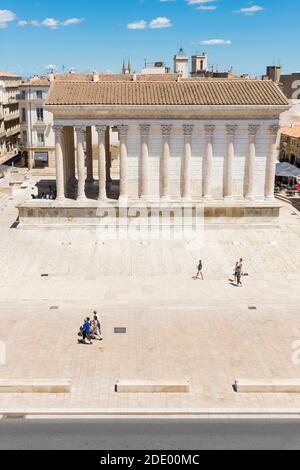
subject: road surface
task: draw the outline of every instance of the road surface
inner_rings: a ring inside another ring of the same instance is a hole
[[[21,420],[10,419],[0,421],[0,449],[13,450],[118,450],[183,450],[246,449],[300,449],[300,420],[174,420],[67,420]]]

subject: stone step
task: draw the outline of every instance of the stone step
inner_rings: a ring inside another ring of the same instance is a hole
[[[0,379],[0,393],[69,393],[71,390],[71,381],[66,379]]]
[[[123,380],[117,382],[115,389],[117,393],[189,393],[190,389],[190,383],[187,381],[158,381],[136,380]]]
[[[237,379],[235,382],[235,389],[237,393],[300,393],[300,379]]]

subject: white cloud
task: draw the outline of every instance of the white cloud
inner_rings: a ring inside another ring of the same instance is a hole
[[[200,44],[205,45],[231,45],[232,43],[232,41],[231,40],[219,39],[212,39],[208,40],[202,40],[200,43]]]
[[[148,25],[146,21],[142,20],[134,22],[128,24],[127,27],[128,29],[135,30],[139,30],[146,29]]]
[[[9,22],[15,21],[16,17],[16,14],[9,10],[0,10],[0,29],[4,29],[4,28],[8,27]]]
[[[138,21],[127,24],[127,29],[136,30],[153,29],[157,29],[168,28],[172,26],[172,23],[170,19],[165,17],[159,17],[152,20],[152,21],[148,23],[147,21],[143,20]]]
[[[254,6],[238,9],[240,10],[235,10],[235,13],[242,13],[249,16],[261,11],[265,10],[264,9],[263,7],[256,5],[252,5]]]
[[[149,27],[151,29],[167,28],[172,26],[171,20],[165,17],[158,17],[150,22]]]
[[[59,22],[59,21],[53,18],[45,18],[41,23],[42,26],[45,26],[50,28],[51,29],[57,29],[60,23]]]
[[[202,5],[212,3],[214,3],[219,0],[186,0],[186,3],[189,5]]]
[[[75,18],[70,18],[63,21],[53,18],[46,18],[42,21],[34,20],[29,21],[25,20],[20,20],[18,24],[20,25],[18,26],[25,26],[29,24],[35,27],[39,27],[41,26],[49,28],[54,30],[57,29],[62,26],[68,26],[77,25],[83,22],[85,20],[82,18],[77,18],[73,17]]]
[[[83,18],[72,18],[68,19],[62,22],[61,24],[64,26],[77,25],[83,22]]]

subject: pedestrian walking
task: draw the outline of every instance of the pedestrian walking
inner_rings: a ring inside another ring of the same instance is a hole
[[[91,337],[91,324],[89,316],[85,321],[83,327],[83,338],[84,342],[88,341],[88,344],[92,344]]]
[[[237,286],[242,286],[241,278],[242,276],[242,272],[240,264],[239,263],[236,269],[236,282]]]
[[[201,279],[204,280],[203,271],[203,265],[202,260],[199,260],[198,266],[197,268],[197,272],[196,279],[199,279],[201,275]]]

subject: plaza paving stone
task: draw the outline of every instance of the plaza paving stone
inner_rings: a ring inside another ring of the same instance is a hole
[[[235,394],[232,388],[235,378],[299,378],[300,366],[292,363],[292,343],[300,338],[300,218],[290,206],[284,205],[278,224],[271,226],[220,226],[206,228],[204,245],[201,250],[192,248],[182,241],[154,241],[148,246],[135,241],[107,241],[105,245],[99,244],[96,232],[90,229],[47,229],[23,230],[10,228],[18,215],[14,206],[26,195],[22,194],[5,202],[5,209],[0,212],[0,253],[1,265],[0,288],[0,339],[6,342],[7,364],[0,367],[1,378],[71,378],[72,390],[69,395],[27,394],[0,394],[0,409],[21,407],[44,408],[172,408],[187,409],[209,407],[300,407],[300,394]],[[191,380],[191,394],[117,394],[114,390],[115,381],[123,379],[168,380]],[[101,314],[104,341],[88,346],[76,344],[79,325],[95,308]],[[242,289],[230,285],[234,263],[240,257],[244,258],[246,276]],[[200,256],[204,263],[204,282],[192,279]],[[114,327],[127,327],[127,335],[114,335]],[[257,310],[249,310],[249,306],[256,306]]]

